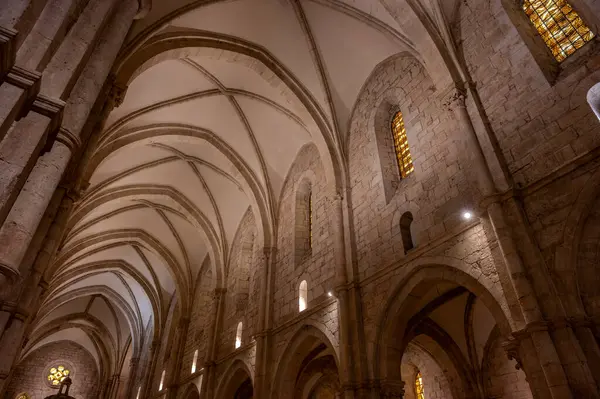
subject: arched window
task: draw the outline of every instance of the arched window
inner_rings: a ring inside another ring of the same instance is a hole
[[[55,387],[59,387],[60,383],[68,376],[70,375],[70,370],[63,365],[57,365],[50,368],[47,378],[51,386]]]
[[[304,311],[307,307],[307,295],[308,293],[307,284],[306,280],[304,280],[300,283],[299,288],[299,310],[300,312]]]
[[[308,179],[303,179],[299,185],[296,192],[295,216],[294,237],[295,251],[294,258],[296,266],[300,266],[312,254],[314,223],[314,194],[311,183]]]
[[[550,50],[557,61],[561,62],[571,55],[577,50],[593,39],[595,35],[586,25],[578,14],[572,7],[567,0],[524,0],[522,6],[523,10]]]
[[[141,386],[139,386],[137,391],[136,398],[137,399],[141,398],[140,397],[141,391]]]
[[[393,119],[391,129],[393,137],[395,151],[401,178],[405,178],[414,171],[414,167],[407,137],[402,113],[398,110]]]
[[[418,371],[415,378],[415,393],[416,399],[425,399],[424,387],[422,377],[420,371]]]
[[[163,390],[164,381],[166,370],[163,370],[162,372],[160,381],[158,390],[161,391]]]
[[[196,369],[198,354],[198,350],[195,350],[193,357],[192,368],[191,367],[191,372],[193,375],[196,371]]]
[[[22,394],[17,395],[16,399],[30,399],[30,397],[27,393],[23,392],[25,393],[20,393]]]
[[[237,327],[235,343],[235,347],[236,349],[240,347],[241,347],[242,339],[242,330],[243,326],[242,322],[239,322]]]
[[[413,216],[411,212],[405,212],[400,219],[400,226],[401,236],[405,253],[414,248],[415,244],[413,240],[411,229],[413,220]]]

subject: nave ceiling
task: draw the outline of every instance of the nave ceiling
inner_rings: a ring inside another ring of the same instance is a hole
[[[455,74],[446,61],[452,52],[442,46],[459,4],[458,0],[266,0],[192,1],[156,1],[134,25],[114,70],[118,85],[128,88],[121,104],[111,112],[87,155],[82,180],[89,184],[71,215],[59,253],[48,271],[50,286],[24,356],[39,345],[69,337],[89,349],[101,368],[113,369],[125,355],[131,335],[131,352],[138,356],[145,336],[159,337],[174,300],[178,312],[188,312],[202,270],[209,267],[216,285],[222,286],[226,280],[233,240],[245,213],[250,208],[256,218],[257,245],[272,246],[277,233],[278,207],[289,170],[302,146],[316,145],[331,185],[340,186],[345,179],[345,138],[353,110],[363,85],[377,65],[389,57],[403,53],[422,61],[438,87],[447,88]]]

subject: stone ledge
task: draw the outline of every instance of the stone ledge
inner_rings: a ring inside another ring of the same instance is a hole
[[[15,43],[16,41],[17,31],[7,28],[0,26],[0,83],[3,79],[1,78],[4,77],[13,66],[16,59],[16,48]]]
[[[24,90],[26,94],[26,98],[20,109],[16,119],[18,120],[26,116],[30,110],[38,95],[40,89],[42,76],[39,72],[26,69],[15,65],[8,73],[5,80],[8,83]]]
[[[50,118],[50,122],[47,129],[46,143],[42,152],[44,153],[50,151],[51,148],[58,135],[62,121],[65,104],[65,102],[59,99],[49,97],[42,94],[39,94],[33,103],[31,110],[35,112]]]

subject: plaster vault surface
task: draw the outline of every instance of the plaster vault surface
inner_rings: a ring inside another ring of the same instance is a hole
[[[174,304],[183,313],[189,309],[203,266],[211,270],[216,285],[226,279],[232,243],[244,214],[252,212],[257,223],[257,240],[264,246],[272,245],[277,234],[278,205],[287,174],[302,146],[313,145],[317,147],[331,185],[345,176],[340,171],[348,122],[361,88],[377,64],[398,53],[407,52],[429,64],[436,62],[432,52],[416,53],[415,42],[420,40],[405,33],[384,2],[365,0],[240,0],[191,2],[178,1],[156,2],[148,15],[134,25],[116,66],[117,79],[127,89],[122,103],[110,113],[99,137],[87,152],[83,172],[87,187],[69,220],[67,234],[48,275],[54,276],[24,356],[45,344],[67,337],[90,351],[100,367],[112,364],[139,346],[144,336],[158,337]],[[448,13],[454,8],[454,2],[447,2]],[[53,324],[69,327],[60,331]]]

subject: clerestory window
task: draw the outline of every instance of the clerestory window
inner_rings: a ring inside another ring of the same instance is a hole
[[[401,178],[405,178],[414,171],[414,167],[406,133],[402,112],[397,112],[392,121],[391,129],[393,137],[395,151]]]
[[[567,0],[524,0],[522,6],[523,10],[550,50],[557,61],[561,62],[594,38],[595,35],[583,21]]]
[[[424,387],[422,377],[420,372],[417,372],[417,374],[415,378],[415,389],[416,399],[425,399]]]

